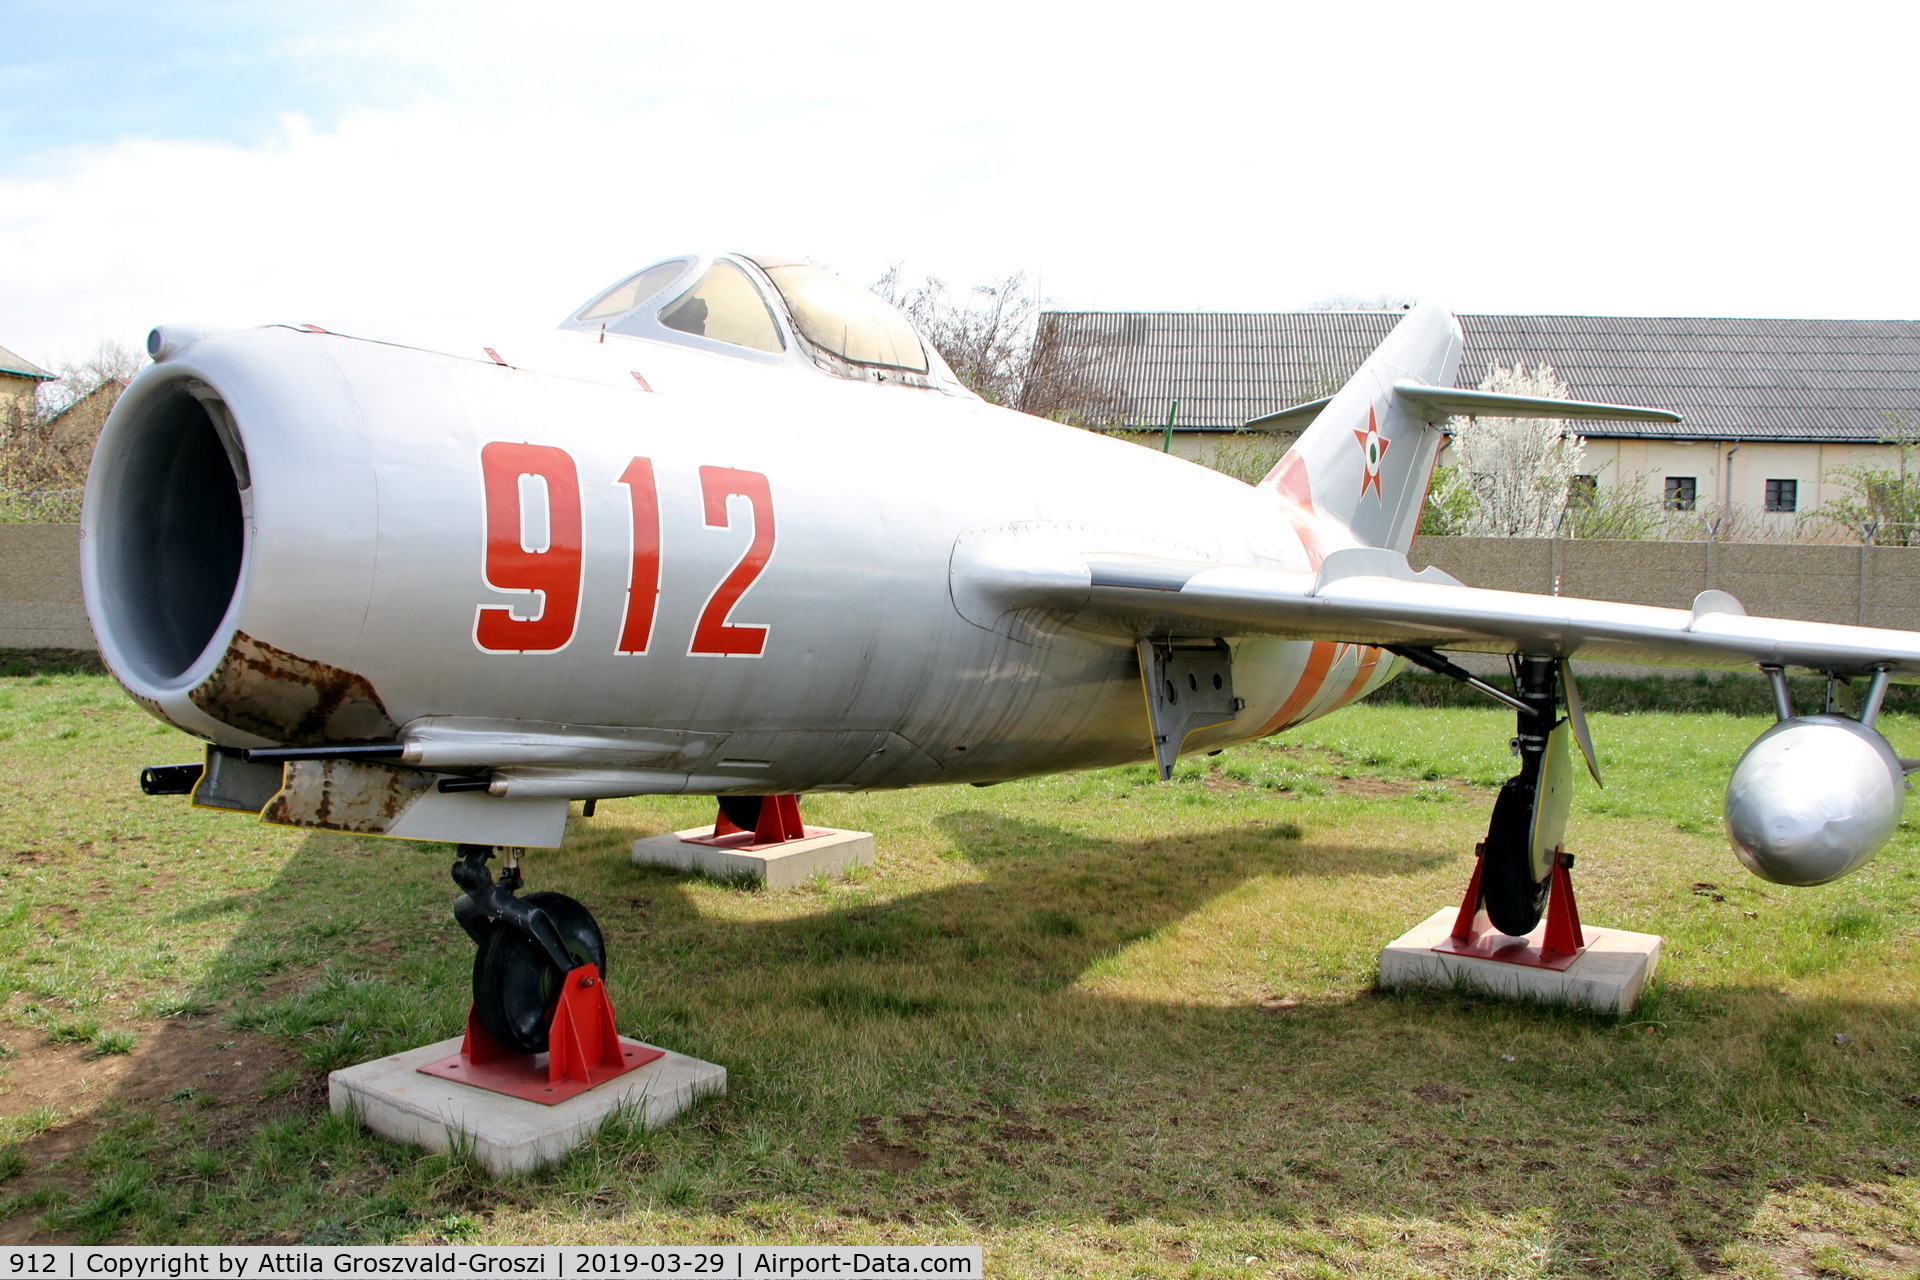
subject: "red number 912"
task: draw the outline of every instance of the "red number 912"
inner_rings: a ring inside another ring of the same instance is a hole
[[[584,559],[581,491],[574,459],[558,447],[497,441],[484,445],[480,455],[485,507],[484,582],[495,590],[538,594],[539,612],[518,618],[510,606],[482,605],[477,610],[474,640],[486,652],[545,653],[565,649],[576,633],[581,602]],[[712,530],[733,528],[730,499],[744,498],[751,521],[750,543],[738,562],[710,593],[692,633],[689,654],[757,656],[763,653],[768,627],[728,621],[733,608],[765,569],[774,549],[776,531],[770,487],[764,474],[728,468],[699,467],[705,525]],[[628,490],[631,549],[626,607],[615,653],[644,654],[651,647],[660,592],[661,524],[657,484],[651,459],[633,458],[616,481]],[[529,496],[544,510],[544,519],[529,521]]]

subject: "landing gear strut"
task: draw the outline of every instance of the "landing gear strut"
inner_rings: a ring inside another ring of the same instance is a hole
[[[1502,786],[1491,815],[1480,871],[1481,898],[1492,926],[1507,935],[1526,935],[1538,925],[1547,906],[1559,847],[1563,840],[1571,795],[1571,726],[1558,716],[1560,684],[1558,663],[1553,658],[1525,656],[1518,661],[1518,698],[1529,710],[1517,712],[1517,732],[1513,744],[1520,761],[1520,771]]]
[[[604,939],[593,917],[581,903],[560,893],[542,892],[517,897],[522,880],[514,850],[498,883],[486,864],[495,854],[489,845],[459,845],[460,860],[453,864],[451,876],[464,893],[454,903],[454,917],[478,946],[473,969],[473,1015],[501,1047],[523,1054],[547,1051],[550,1027],[569,973],[591,963],[603,981],[608,967]]]

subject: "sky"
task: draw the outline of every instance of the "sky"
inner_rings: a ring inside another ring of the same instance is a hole
[[[1091,6],[1048,3],[657,3],[652,0],[330,0],[293,6],[234,0],[0,0],[0,343],[52,369],[108,339],[137,348],[152,325],[294,323],[413,340],[549,326],[621,275],[683,251],[738,249],[806,257],[869,284],[891,265],[966,287],[1024,271],[1052,306],[1069,309],[1273,311],[1378,294],[1443,302],[1461,311],[1910,318],[1920,314],[1912,60],[1920,7],[1666,3]]]

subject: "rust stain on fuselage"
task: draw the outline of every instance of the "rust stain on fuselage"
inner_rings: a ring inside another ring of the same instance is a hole
[[[434,775],[375,762],[332,759],[288,762],[283,788],[261,812],[261,820],[273,824],[360,834],[385,834],[412,803],[434,784]]]
[[[288,745],[336,744],[393,741],[398,730],[371,684],[359,674],[295,655],[238,631],[215,672],[188,694],[192,702],[207,714],[235,728]]]

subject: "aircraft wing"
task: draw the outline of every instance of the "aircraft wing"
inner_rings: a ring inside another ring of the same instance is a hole
[[[1144,635],[1261,636],[1481,652],[1547,654],[1562,658],[1662,666],[1743,669],[1765,664],[1862,674],[1884,664],[1895,682],[1920,683],[1920,633],[1746,615],[1738,601],[1723,591],[1703,591],[1689,610],[1467,587],[1433,567],[1416,574],[1397,551],[1355,547],[1330,554],[1316,574],[1129,555],[1048,556],[1024,566],[1015,558],[997,556],[955,561],[956,599],[967,593],[970,617],[991,601],[1007,612],[1036,608]]]

